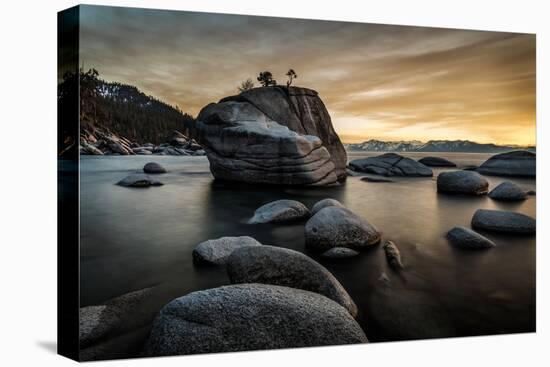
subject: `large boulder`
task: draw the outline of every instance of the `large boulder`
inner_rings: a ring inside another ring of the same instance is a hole
[[[319,201],[312,206],[311,213],[313,215],[317,213],[317,212],[326,207],[332,206],[345,208],[343,207],[345,206],[335,199],[328,198]]]
[[[305,226],[305,238],[306,246],[312,249],[325,251],[334,247],[360,248],[378,244],[381,238],[380,232],[371,224],[348,209],[335,206],[330,206],[322,209],[309,219]]]
[[[261,284],[241,284],[221,287],[192,293],[172,301],[162,309],[153,324],[150,336],[145,346],[144,354],[150,356],[229,352],[241,351],[364,343],[368,341],[363,331],[346,309],[328,298],[316,293],[292,288]]]
[[[437,188],[438,192],[454,194],[479,195],[487,194],[489,185],[488,181],[484,177],[477,173],[472,171],[454,171],[450,172],[443,172],[438,175],[437,180]]]
[[[323,103],[315,91],[303,88],[277,86],[251,89],[236,96],[228,97],[204,107],[199,114],[196,123],[197,139],[206,152],[212,173],[217,179],[255,183],[295,185],[326,185],[345,179],[347,156],[344,148],[333,128],[330,117]]]
[[[478,209],[473,216],[471,224],[475,228],[498,232],[524,234],[534,234],[536,231],[536,220],[533,218],[524,214],[507,211],[482,209]]]
[[[428,156],[429,157],[423,157],[417,161],[427,166],[438,167],[456,167],[456,164],[444,158]]]
[[[222,237],[218,239],[207,240],[197,245],[193,251],[193,259],[196,264],[221,265],[225,264],[232,252],[239,248],[253,246],[261,246],[262,244],[253,238],[248,236],[241,236],[239,237]]]
[[[299,201],[282,199],[284,200],[279,200],[268,203],[262,206],[255,211],[254,215],[248,222],[249,224],[272,223],[291,221],[294,221],[309,217],[310,213],[307,207]]]
[[[536,177],[536,153],[520,150],[494,155],[477,168],[477,172],[487,175],[504,176],[531,177]]]
[[[343,306],[355,317],[357,313],[357,307],[344,288],[332,274],[324,267],[309,257],[299,252],[289,249],[271,246],[262,246],[258,247],[247,247],[236,250],[229,257],[227,263],[227,272],[232,283],[260,283],[284,286],[306,290],[324,295]]]
[[[449,231],[446,236],[449,241],[453,246],[465,249],[486,249],[494,247],[495,243],[487,238],[476,232],[470,229],[463,227],[455,227]]]
[[[489,197],[495,200],[506,201],[520,201],[526,199],[527,193],[517,185],[509,181],[505,181],[500,184],[496,187],[489,193]]]
[[[150,162],[146,164],[145,164],[143,168],[143,170],[145,173],[154,174],[166,173],[167,171],[163,166],[158,163],[154,162]]]
[[[432,170],[428,167],[410,158],[404,157],[395,153],[387,153],[380,156],[356,159],[350,162],[349,165],[352,169],[356,171],[386,176],[416,176],[429,177],[433,176]]]

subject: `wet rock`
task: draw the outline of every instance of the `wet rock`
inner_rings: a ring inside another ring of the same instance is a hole
[[[350,162],[349,165],[353,170],[363,172],[384,176],[411,176],[416,177],[420,176],[425,177],[429,177],[433,176],[432,170],[428,167],[410,158],[404,157],[398,154],[392,153],[387,153],[379,156],[357,159]]]
[[[159,186],[164,184],[157,180],[152,178],[145,174],[134,174],[129,176],[128,176],[123,179],[117,183],[117,185],[129,187],[140,187]]]
[[[326,258],[336,259],[347,258],[353,257],[358,255],[359,253],[356,251],[352,249],[343,247],[335,247],[328,250],[321,255],[322,256]]]
[[[332,206],[344,208],[344,207],[345,206],[335,199],[328,198],[319,201],[315,203],[311,210],[311,215],[315,214],[322,209],[326,207]]]
[[[260,283],[284,286],[306,290],[324,295],[343,306],[355,317],[357,313],[357,307],[344,288],[332,274],[324,267],[309,257],[299,252],[289,249],[271,246],[260,246],[256,247],[247,247],[235,250],[229,257],[227,263],[227,272],[232,283]]]
[[[463,227],[455,227],[448,232],[446,237],[453,246],[466,249],[486,249],[490,248],[495,247],[495,243],[487,238],[476,232],[470,229]]]
[[[390,183],[395,182],[394,180],[382,177],[381,177],[366,176],[361,178],[361,181],[369,182],[382,183]]]
[[[335,302],[319,294],[298,289],[262,284],[244,284],[227,286],[192,293],[174,300],[161,310],[153,325],[149,339],[145,347],[145,355],[150,356],[229,352],[239,351],[364,343],[368,341],[362,330],[347,310]]]
[[[202,109],[197,119],[196,126],[199,143],[203,146],[209,160],[212,173],[216,179],[254,183],[289,185],[329,185],[345,178],[346,152],[333,128],[328,112],[315,91],[303,88],[292,87],[286,88],[277,86],[268,88],[255,88],[236,96],[226,97],[216,104],[212,103]]]
[[[477,172],[487,175],[524,177],[536,177],[536,154],[528,151],[519,150],[500,154],[493,156],[483,163],[477,170]]]
[[[488,192],[489,183],[484,177],[477,173],[472,171],[453,171],[451,172],[443,172],[438,175],[437,180],[437,188],[439,192],[454,194],[483,195]]]
[[[305,226],[305,234],[306,246],[313,249],[324,251],[334,247],[344,247],[359,248],[374,245],[380,243],[380,234],[376,228],[367,221],[347,209],[333,206],[329,206],[322,209],[309,219]]]
[[[228,258],[234,250],[244,247],[257,246],[261,246],[262,244],[253,238],[248,236],[240,236],[238,237],[222,237],[218,239],[207,240],[197,245],[192,253],[194,262],[198,264],[221,265],[226,263]]]
[[[456,164],[444,158],[438,157],[433,157],[431,156],[427,157],[423,157],[417,161],[427,166],[438,167],[456,167]]]
[[[259,208],[255,211],[254,215],[248,222],[249,224],[276,223],[290,221],[294,221],[309,217],[310,213],[307,207],[303,204],[294,200],[277,200],[264,205]]]
[[[155,162],[148,162],[143,168],[143,170],[145,173],[154,174],[166,173],[167,171],[163,166]]]
[[[388,264],[395,270],[402,270],[404,267],[401,259],[401,255],[399,250],[393,241],[387,240],[383,246]]]
[[[478,209],[475,213],[472,219],[472,227],[491,231],[508,233],[527,234],[534,234],[536,231],[536,220],[533,218],[524,214],[514,212],[497,210]]]
[[[517,185],[509,181],[505,181],[500,184],[496,187],[489,193],[489,197],[495,200],[508,201],[518,201],[525,200],[527,195],[526,192]]]

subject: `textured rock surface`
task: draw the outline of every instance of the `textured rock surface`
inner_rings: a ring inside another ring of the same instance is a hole
[[[302,290],[278,286],[259,284],[246,284],[226,286],[192,293],[172,301],[161,310],[153,325],[150,336],[145,347],[144,354],[150,356],[224,352],[251,350],[366,343],[368,341],[363,331],[347,310],[335,302],[319,294]]]
[[[464,227],[455,227],[448,232],[446,237],[453,246],[462,248],[467,249],[485,249],[494,247],[495,243],[487,238],[472,230]]]
[[[360,253],[352,249],[343,247],[335,247],[325,251],[322,255],[323,257],[328,258],[335,259],[344,258],[348,258],[356,256]]]
[[[248,247],[235,250],[227,260],[227,272],[232,283],[260,283],[284,286],[306,290],[324,295],[343,306],[355,317],[357,313],[357,307],[344,288],[332,274],[324,267],[309,257],[299,252],[289,249],[271,246],[262,246],[258,247]]]
[[[345,208],[343,207],[345,206],[335,199],[328,198],[326,199],[321,200],[314,204],[311,210],[311,215],[315,214],[323,208],[331,206],[340,207]]]
[[[205,241],[197,245],[193,251],[193,259],[195,263],[200,264],[220,265],[225,264],[228,258],[234,250],[244,247],[251,246],[261,246],[262,244],[253,238],[248,236],[242,236],[238,237],[225,237]]]
[[[315,91],[303,88],[289,87],[273,87],[255,88],[236,96],[226,97],[216,104],[210,104],[202,109],[197,119],[197,136],[209,159],[212,174],[219,179],[257,183],[296,185],[324,185],[331,184],[346,177],[345,168],[347,157],[345,150],[333,128],[328,112]]]
[[[526,199],[527,193],[517,185],[511,182],[507,181],[503,182],[496,187],[489,193],[489,197],[495,200],[508,201],[520,201]]]
[[[479,209],[475,213],[472,219],[472,227],[482,229],[499,232],[525,234],[534,234],[536,231],[536,220],[524,214],[513,212],[496,210]]]
[[[401,258],[401,255],[399,249],[393,241],[388,240],[384,243],[383,247],[386,257],[388,264],[395,270],[400,270],[404,268]]]
[[[387,153],[379,156],[357,159],[350,162],[348,166],[357,171],[375,174],[385,176],[420,176],[429,177],[433,176],[432,170],[428,167],[412,159],[393,153]]]
[[[506,176],[529,177],[536,177],[536,154],[528,151],[513,151],[506,153],[498,154],[490,158],[477,168],[477,172],[488,175]]]
[[[484,177],[477,173],[472,171],[453,171],[451,172],[443,172],[438,175],[437,180],[437,186],[438,192],[441,192],[455,194],[480,195],[485,195],[488,191],[489,183]]]
[[[367,221],[345,208],[330,206],[322,209],[309,219],[305,226],[305,234],[306,246],[318,250],[327,250],[334,247],[355,247],[360,248],[376,244],[380,242],[380,234],[376,228]]]
[[[438,157],[433,157],[431,156],[427,157],[423,157],[417,161],[427,166],[440,167],[456,167],[456,164],[444,158]]]
[[[166,173],[167,171],[163,166],[155,162],[148,162],[143,168],[143,170],[145,173],[154,174]]]
[[[262,206],[256,210],[253,217],[248,222],[249,224],[272,223],[289,221],[293,221],[309,217],[310,213],[308,208],[303,204],[297,201],[284,199],[268,203]]]
[[[134,174],[129,176],[128,176],[123,179],[117,183],[117,185],[129,187],[141,187],[158,186],[163,185],[163,183],[145,174]]]

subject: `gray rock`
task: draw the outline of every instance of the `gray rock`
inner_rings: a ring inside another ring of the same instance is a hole
[[[356,256],[360,253],[352,249],[343,247],[335,247],[328,250],[321,255],[322,256],[326,258],[337,259],[344,258],[348,258]]]
[[[299,252],[289,249],[271,246],[259,246],[257,247],[248,247],[235,250],[230,256],[227,262],[227,272],[232,283],[258,283],[284,286],[301,289],[321,294],[335,301],[348,310],[353,317],[357,317],[357,307],[344,288],[332,274],[324,267],[309,257]]]
[[[140,150],[138,149],[134,149],[134,152],[138,155],[151,155],[153,154],[151,150],[144,149]]]
[[[361,181],[379,183],[390,183],[395,182],[394,180],[382,177],[381,177],[366,176],[361,178]]]
[[[305,226],[305,236],[306,246],[313,249],[324,251],[334,247],[344,247],[359,248],[374,245],[380,242],[381,235],[375,227],[365,220],[347,209],[333,206],[329,206],[322,209],[309,219]]]
[[[143,170],[145,173],[154,174],[166,173],[167,171],[163,166],[155,162],[148,162],[143,168]]]
[[[344,207],[345,206],[335,199],[328,198],[319,201],[315,203],[311,210],[311,215],[315,214],[322,209],[326,207],[332,206],[344,208]]]
[[[483,195],[488,192],[489,183],[484,177],[477,173],[472,171],[453,171],[451,172],[443,172],[438,175],[437,180],[437,188],[439,192],[454,194]]]
[[[226,263],[228,258],[234,250],[244,247],[255,246],[261,246],[261,243],[249,236],[241,236],[239,237],[222,237],[218,239],[207,240],[197,245],[192,253],[195,263],[200,264],[221,265]]]
[[[369,342],[360,327],[347,310],[335,302],[319,294],[298,289],[262,284],[245,284],[226,286],[192,293],[174,300],[162,309],[153,324],[150,336],[146,344],[144,353],[149,356],[194,354],[318,346],[364,343]]]
[[[247,222],[250,224],[275,223],[289,221],[294,221],[309,217],[310,213],[307,207],[299,201],[282,199],[284,200],[279,200],[268,203],[262,206],[255,211],[254,216]]]
[[[508,201],[520,201],[526,199],[527,193],[517,185],[509,181],[505,181],[500,184],[496,187],[489,193],[489,197],[495,200]]]
[[[526,177],[536,177],[536,154],[528,151],[519,150],[495,155],[490,158],[481,165],[477,170],[477,172],[487,175]]]
[[[129,187],[140,187],[159,186],[164,184],[159,181],[152,178],[145,174],[134,174],[129,176],[128,176],[123,179],[117,183],[117,185]]]
[[[108,144],[108,145],[111,150],[115,153],[117,153],[121,155],[129,155],[130,153],[121,143],[113,141]]]
[[[189,142],[187,137],[178,131],[174,130],[171,134],[168,139],[169,144],[176,147],[180,146],[184,146],[188,145]]]
[[[197,138],[205,150],[210,163],[212,173],[216,179],[256,183],[291,185],[315,185],[320,186],[333,184],[339,179],[345,179],[346,152],[334,130],[328,112],[314,90],[293,87],[287,88],[279,87],[257,88],[244,92],[239,95],[225,98],[216,104],[209,104],[201,110],[196,122]]]
[[[470,229],[463,227],[455,227],[448,232],[446,237],[453,246],[466,249],[486,249],[494,247],[495,243],[487,238],[476,232]]]
[[[88,154],[95,155],[104,155],[104,154],[101,150],[94,146],[94,145],[83,142],[83,147],[86,151]]]
[[[393,153],[387,153],[379,156],[357,159],[350,162],[349,165],[353,170],[385,176],[416,176],[429,177],[433,176],[432,170],[428,167],[412,159]]]
[[[472,227],[487,230],[506,233],[529,234],[534,234],[536,231],[536,220],[533,218],[524,214],[513,212],[496,210],[478,209],[475,213],[472,219]]]
[[[438,157],[433,157],[431,156],[427,157],[423,157],[417,161],[427,166],[438,167],[456,167],[456,164],[444,158]]]
[[[400,270],[404,268],[401,258],[400,252],[398,248],[393,241],[387,240],[383,246],[388,264],[395,270]]]

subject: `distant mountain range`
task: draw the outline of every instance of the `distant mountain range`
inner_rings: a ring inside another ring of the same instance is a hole
[[[501,145],[491,144],[483,144],[465,140],[431,140],[427,142],[423,142],[415,140],[407,141],[383,141],[372,139],[361,143],[349,144],[344,144],[348,151],[392,152],[460,152],[483,153],[495,153],[521,149],[533,151],[537,148],[533,146]]]

